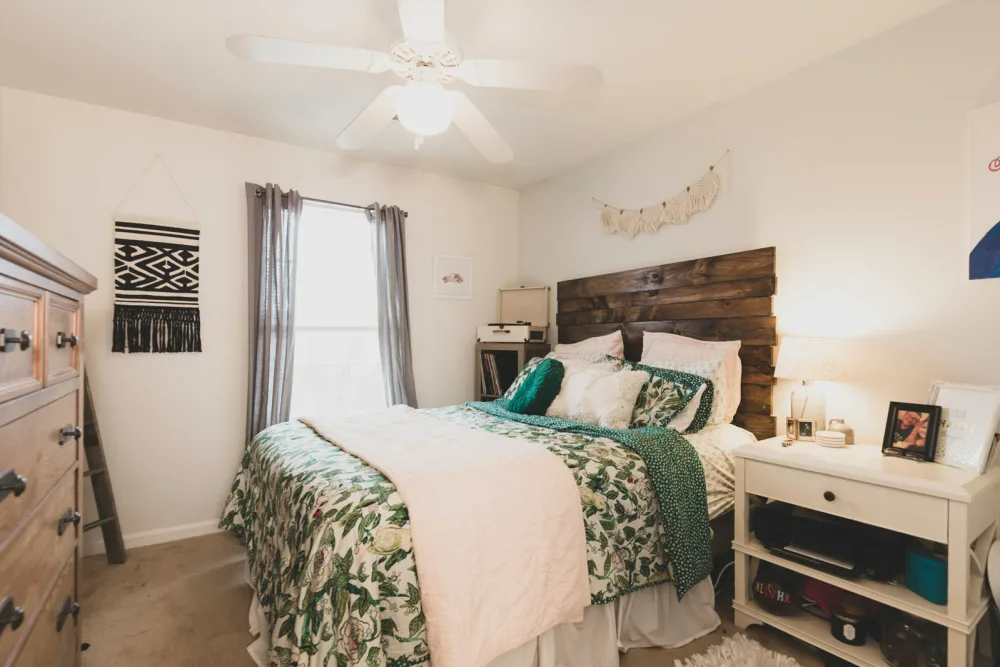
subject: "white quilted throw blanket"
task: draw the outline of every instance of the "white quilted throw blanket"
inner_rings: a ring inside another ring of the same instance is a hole
[[[301,419],[327,440],[372,466],[393,482],[408,507],[413,548],[433,667],[483,667],[494,658],[561,623],[581,621],[590,598],[584,525],[579,489],[566,464],[541,445],[439,421],[402,405],[391,409],[343,418],[314,417]]]

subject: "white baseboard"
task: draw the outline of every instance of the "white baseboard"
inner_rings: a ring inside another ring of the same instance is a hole
[[[140,532],[122,535],[127,550],[140,547],[169,542],[220,532],[217,519],[173,527]],[[84,538],[83,551],[85,556],[105,554],[105,547],[100,530],[95,530]]]

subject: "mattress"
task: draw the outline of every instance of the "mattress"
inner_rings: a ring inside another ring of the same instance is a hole
[[[391,482],[369,466],[333,446],[302,423],[290,422],[266,429],[249,445],[225,508],[220,526],[237,532],[247,544],[251,576],[270,629],[271,659],[279,664],[314,665],[330,664],[399,667],[428,661],[426,631],[409,534],[407,509]],[[540,442],[564,460],[578,483],[584,509],[591,601],[595,606],[613,602],[630,593],[671,580],[663,550],[664,523],[642,459],[631,450],[609,439],[551,430],[508,421],[468,407],[460,406],[423,411],[437,418],[503,435]],[[754,439],[749,433],[728,424],[686,438],[696,452],[705,472],[709,517],[719,516],[732,508],[735,488],[732,449]]]

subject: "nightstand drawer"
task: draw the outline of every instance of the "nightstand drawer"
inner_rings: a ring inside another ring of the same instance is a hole
[[[748,459],[745,464],[745,493],[757,495],[938,542],[948,543],[948,500],[837,477],[800,470]]]

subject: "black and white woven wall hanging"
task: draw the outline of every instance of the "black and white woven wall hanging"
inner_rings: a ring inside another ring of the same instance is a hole
[[[199,298],[199,231],[197,222],[149,222],[143,219],[129,220],[115,216],[115,293],[112,352],[128,353],[201,352]]]

